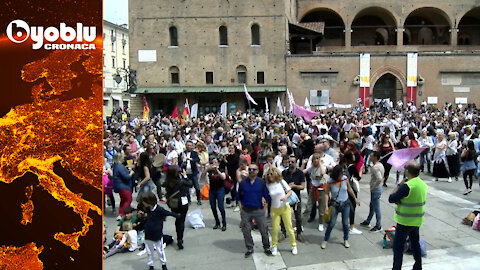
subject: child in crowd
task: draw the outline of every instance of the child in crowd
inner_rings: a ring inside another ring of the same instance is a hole
[[[133,224],[129,221],[125,221],[122,225],[122,231],[126,231],[126,233],[120,233],[116,235],[117,241],[115,246],[111,248],[105,256],[105,258],[107,258],[117,253],[132,252],[136,250],[137,246],[137,231],[133,229]]]
[[[139,200],[140,204],[144,209],[143,209],[147,214],[147,219],[145,225],[145,242],[146,246],[148,255],[148,259],[147,264],[149,266],[149,270],[154,270],[154,253],[157,252],[162,266],[162,270],[167,270],[165,252],[163,244],[163,223],[167,216],[172,216],[177,218],[181,216],[171,212],[163,208],[157,204],[157,199],[154,193],[147,191],[141,195]]]

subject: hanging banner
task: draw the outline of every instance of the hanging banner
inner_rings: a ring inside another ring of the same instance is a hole
[[[364,107],[369,107],[370,81],[370,54],[368,53],[361,53],[360,56],[360,78],[359,97],[364,105]]]
[[[412,101],[415,105],[416,104],[417,88],[417,62],[418,54],[416,53],[407,53],[407,102],[408,102]]]
[[[221,114],[223,118],[224,116],[224,119],[227,115],[227,102],[225,102],[221,104]]]

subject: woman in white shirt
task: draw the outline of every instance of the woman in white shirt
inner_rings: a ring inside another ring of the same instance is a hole
[[[278,234],[280,227],[280,218],[283,222],[286,230],[289,236],[291,245],[292,246],[291,251],[293,255],[297,255],[297,248],[291,219],[291,210],[290,206],[287,202],[287,199],[293,192],[285,180],[283,180],[281,172],[276,168],[269,168],[266,173],[267,187],[271,200],[272,235],[272,254],[277,255]]]
[[[364,162],[365,173],[368,173],[369,161],[369,157],[373,150],[375,140],[370,129],[367,129],[367,135],[365,139],[365,143],[364,143],[362,148],[360,152],[364,153],[363,154]]]
[[[178,154],[176,150],[175,152],[175,144],[172,142],[171,142],[167,144],[167,148],[166,161],[167,166],[170,165],[177,165],[178,159]]]
[[[460,169],[460,162],[458,153],[457,148],[458,148],[457,133],[455,132],[450,132],[448,133],[449,139],[446,150],[446,156],[450,177],[455,177],[455,180],[458,181],[458,177]]]
[[[447,168],[446,155],[447,142],[443,133],[437,133],[437,143],[435,147],[434,160],[433,173],[434,181],[438,181],[439,178],[448,178],[448,182],[451,182],[451,178],[449,176],[449,172]]]

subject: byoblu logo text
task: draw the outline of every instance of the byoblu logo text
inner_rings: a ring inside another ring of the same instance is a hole
[[[33,42],[32,48],[36,50],[42,48],[49,50],[81,49],[85,50],[90,49],[95,49],[95,44],[91,43],[83,43],[84,42],[93,42],[96,37],[96,26],[83,26],[82,23],[77,23],[76,28],[70,27],[64,23],[60,23],[60,29],[52,26],[45,28],[42,26],[29,26],[24,20],[14,20],[8,24],[6,32],[9,39],[15,43],[21,43],[25,41],[30,37]],[[80,43],[68,43],[75,40]],[[51,43],[44,44],[44,40]],[[53,43],[59,41],[60,38],[60,43]]]

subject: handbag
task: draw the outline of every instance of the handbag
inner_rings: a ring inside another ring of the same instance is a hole
[[[225,193],[227,193],[231,191],[233,186],[233,181],[231,177],[227,174],[226,175],[225,181],[224,183]]]
[[[291,195],[286,199],[288,200],[286,200],[289,205],[293,205],[299,202],[300,201],[298,197],[294,191],[292,189],[292,191]],[[288,192],[282,181],[280,181],[281,184],[286,194],[288,193]]]
[[[329,223],[331,219],[332,214],[334,205],[339,203],[336,202],[336,201],[339,195],[340,190],[337,194],[336,198],[333,200],[329,200],[328,204],[328,206],[329,204],[327,213],[324,213],[323,218],[325,223]]]
[[[333,210],[333,205],[330,205],[328,208],[328,210],[325,214],[324,212],[323,218],[325,223],[329,223],[331,219],[331,217]]]
[[[175,191],[170,197],[167,198],[167,205],[172,209],[178,209],[179,207],[179,198],[173,198],[174,196],[180,192],[180,190]]]

